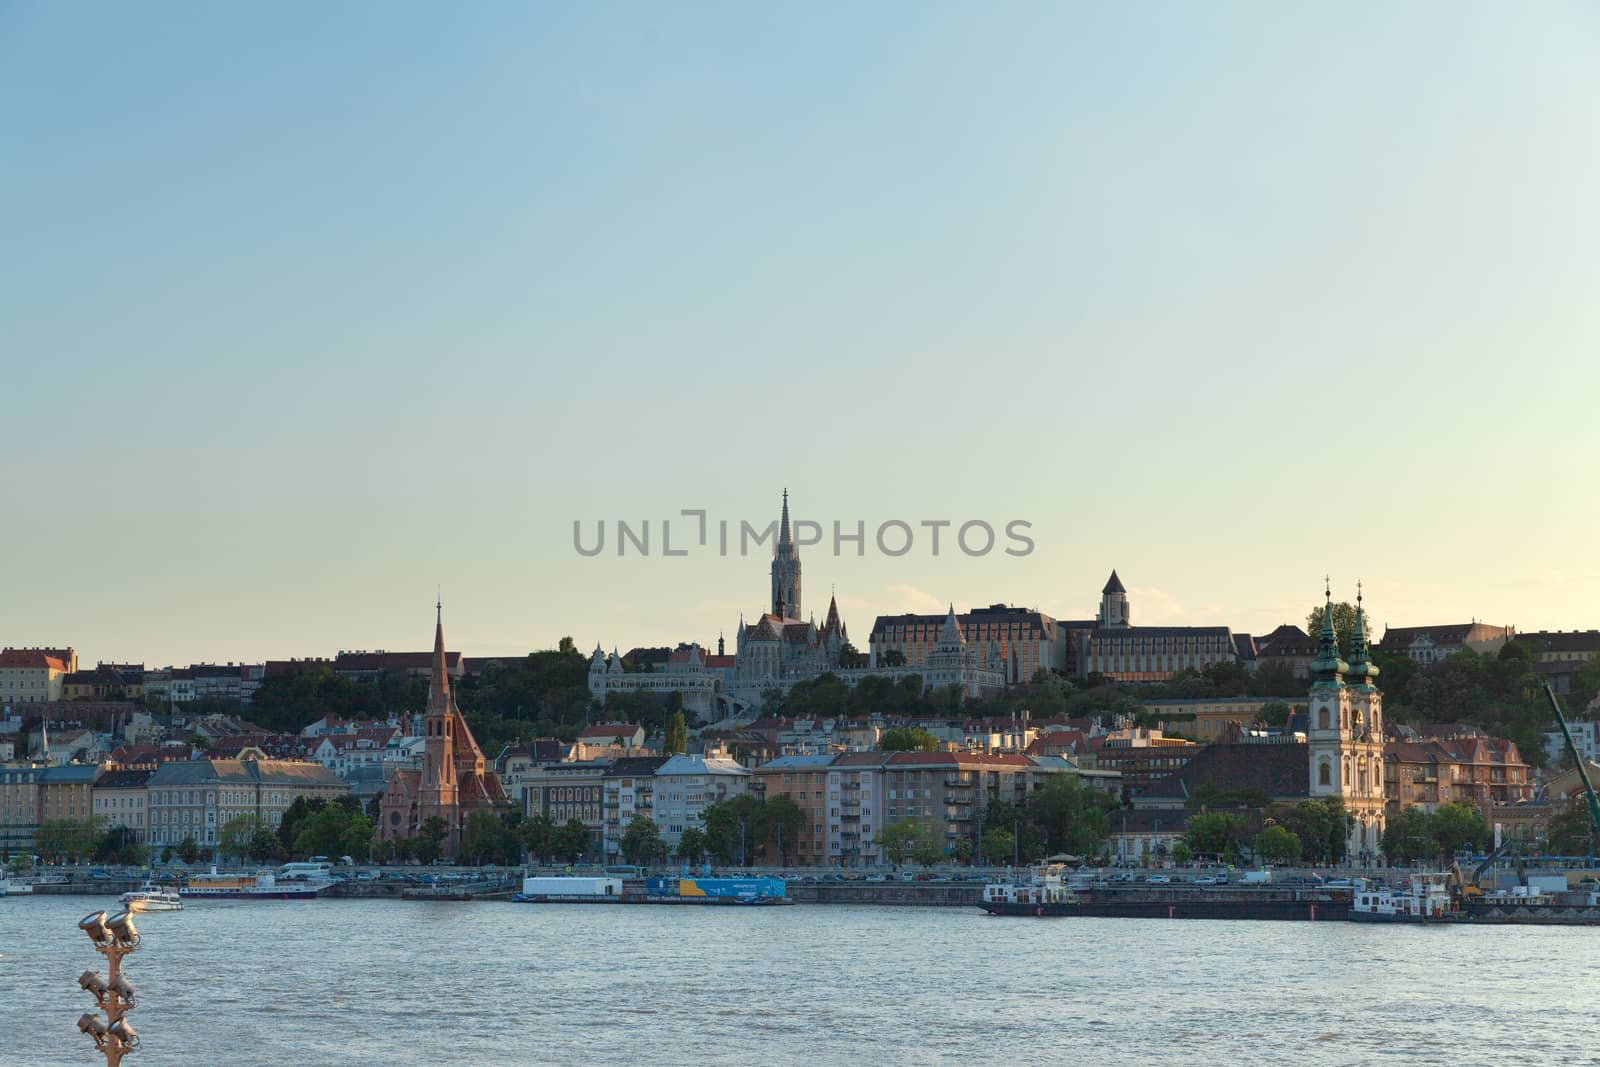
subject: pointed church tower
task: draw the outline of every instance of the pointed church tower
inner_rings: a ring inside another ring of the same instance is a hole
[[[1114,569],[1102,592],[1102,604],[1097,622],[1101,628],[1126,628],[1130,626],[1130,613],[1126,591]]]
[[[448,670],[442,627],[442,603],[436,606],[436,632],[430,677],[429,695],[424,718],[425,740],[424,757],[418,802],[418,824],[437,814],[454,827],[459,797],[453,733],[451,726],[451,703]]]
[[[1370,661],[1363,608],[1359,607],[1352,639],[1352,662],[1348,663],[1340,657],[1330,588],[1325,585],[1324,619],[1319,636],[1318,654],[1310,665],[1314,677],[1309,695],[1308,749],[1311,798],[1340,800],[1353,819],[1346,852],[1351,862],[1367,862],[1376,856],[1384,827],[1383,744],[1381,717],[1381,699],[1375,684],[1377,669]]]
[[[792,536],[786,488],[783,495],[779,534],[771,570],[771,614],[781,619],[801,619],[801,568],[796,546]]]

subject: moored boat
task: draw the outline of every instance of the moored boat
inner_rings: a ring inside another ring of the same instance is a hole
[[[280,881],[272,870],[264,870],[251,874],[218,873],[215,867],[209,873],[191,875],[179,892],[181,899],[315,899],[321,890],[332,882]]]
[[[1409,881],[1394,887],[1363,889],[1355,894],[1349,917],[1352,921],[1363,922],[1426,924],[1457,921],[1456,905],[1447,885],[1447,875],[1443,873],[1424,873],[1412,876]]]

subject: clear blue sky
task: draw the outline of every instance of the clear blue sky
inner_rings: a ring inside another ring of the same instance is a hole
[[[1592,5],[952,4],[0,4],[0,295],[5,523],[0,644],[73,643],[86,658],[189,662],[427,646],[435,586],[443,586],[451,644],[476,652],[523,651],[571,634],[584,647],[708,640],[767,601],[765,559],[577,557],[571,521],[659,518],[703,506],[716,517],[767,519],[787,485],[798,513],[822,520],[1029,519],[1038,547],[1027,559],[805,554],[807,608],[821,612],[833,585],[859,642],[878,612],[1007,601],[1083,618],[1113,565],[1131,588],[1136,622],[1226,623],[1253,632],[1305,615],[1327,570],[1344,594],[1363,578],[1378,622],[1420,624],[1476,617],[1526,628],[1600,626],[1600,429],[1600,15]]]

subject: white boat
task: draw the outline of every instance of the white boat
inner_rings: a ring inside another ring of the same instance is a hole
[[[272,870],[263,870],[253,874],[221,874],[213,867],[209,874],[192,874],[179,892],[182,899],[314,899],[330,882],[280,881]]]
[[[0,897],[13,896],[32,895],[35,890],[31,883],[5,879],[0,879]]]
[[[139,889],[122,894],[119,900],[129,911],[137,913],[157,911],[176,911],[182,908],[181,898],[177,891],[158,887],[153,884],[147,883]]]
[[[1412,876],[1411,880],[1397,887],[1381,889],[1365,889],[1354,894],[1349,918],[1353,921],[1362,922],[1430,923],[1453,921],[1456,917],[1456,909],[1447,884],[1447,875],[1443,873],[1425,873]]]

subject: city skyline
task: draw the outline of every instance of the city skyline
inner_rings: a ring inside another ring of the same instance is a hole
[[[1600,187],[1600,22],[1590,7],[1420,4],[1338,17],[1236,3],[1118,10],[1018,3],[984,11],[914,5],[776,12],[707,4],[666,11],[488,4],[443,20],[427,5],[317,9],[11,5],[0,12],[0,125],[8,130],[0,196],[13,206],[0,273],[9,399],[0,495],[9,506],[0,644],[72,644],[92,658],[169,662],[325,654],[341,647],[426,647],[427,608],[442,585],[454,645],[491,655],[546,647],[710,641],[764,601],[766,558],[584,559],[572,550],[572,522],[673,517],[686,507],[766,522],[786,485],[800,515],[820,520],[1027,519],[1037,547],[1027,558],[805,556],[810,597],[831,586],[858,636],[876,614],[1006,602],[1079,618],[1113,567],[1128,581],[1140,622],[1222,623],[1255,633],[1306,617],[1328,572],[1345,599],[1363,579],[1378,626],[1484,620],[1530,630],[1600,626],[1596,428]]]

